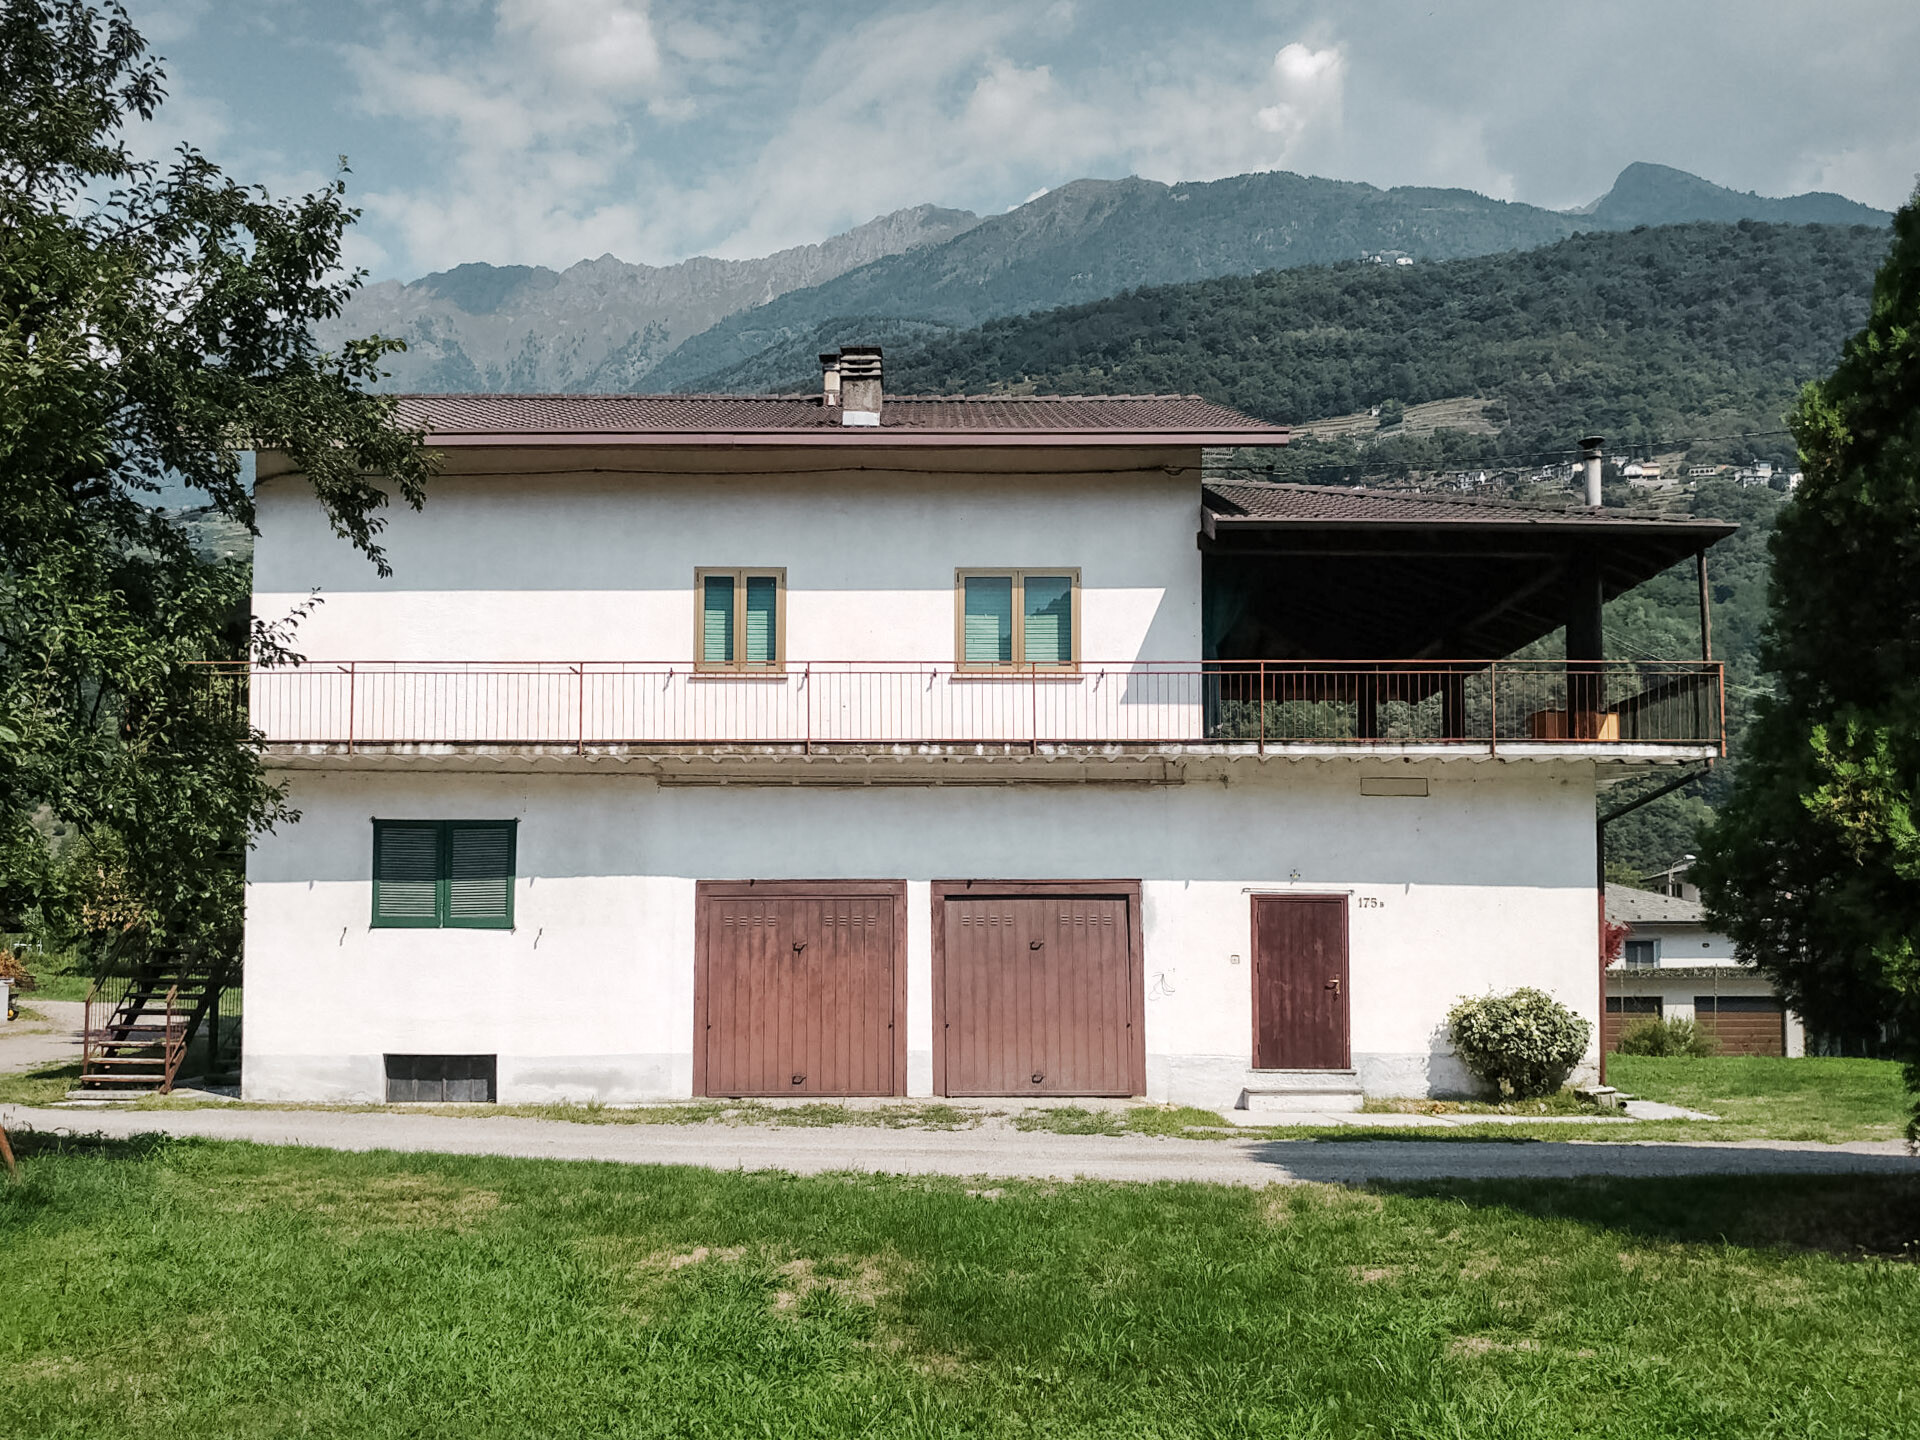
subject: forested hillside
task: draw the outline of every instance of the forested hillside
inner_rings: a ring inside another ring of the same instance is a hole
[[[1168,186],[1145,180],[1075,181],[974,226],[952,240],[897,254],[730,317],[678,347],[647,377],[650,388],[755,392],[780,387],[807,368],[816,352],[900,326],[971,326],[994,317],[1109,297],[1124,289],[1363,259],[1425,262],[1530,249],[1577,233],[1623,231],[1638,225],[1739,221],[1887,225],[1891,216],[1839,196],[1817,194],[1775,199],[1736,192],[1668,167],[1636,163],[1624,170],[1612,189],[1583,212],[1551,211],[1463,191],[1407,187],[1388,189],[1274,171]]]
[[[1284,461],[1295,478],[1330,481],[1470,464],[1527,464],[1542,453],[1565,452],[1580,433],[1603,432],[1616,453],[1651,451],[1672,440],[1780,431],[1782,413],[1800,385],[1832,365],[1842,340],[1863,322],[1874,272],[1890,234],[1879,227],[1792,226],[1742,222],[1584,235],[1522,253],[1406,267],[1344,264],[1132,291],[1097,303],[1006,319],[888,356],[889,386],[903,391],[1023,390],[1071,393],[1194,392],[1268,419],[1297,423],[1395,401],[1408,404],[1465,395],[1485,398],[1499,433],[1395,442],[1388,429],[1377,444],[1301,444]],[[1790,459],[1791,445],[1777,433],[1751,444],[1719,443],[1700,447],[1707,459],[1742,459],[1750,452]]]
[[[1801,384],[1831,369],[1844,339],[1864,322],[1874,271],[1890,240],[1886,229],[1738,223],[1585,235],[1526,253],[1405,267],[1348,264],[1136,291],[1103,302],[1001,321],[887,354],[889,387],[899,391],[1192,392],[1289,423],[1460,396],[1480,397],[1487,433],[1450,431],[1399,439],[1391,423],[1361,438],[1303,439],[1279,454],[1241,457],[1285,477],[1323,483],[1381,482],[1475,466],[1522,470],[1565,455],[1582,433],[1605,433],[1612,451],[1679,455],[1694,463],[1795,458],[1782,420]],[[1765,611],[1767,538],[1781,495],[1708,481],[1690,499],[1695,511],[1741,522],[1743,530],[1710,553],[1716,654],[1727,662],[1734,754],[1753,698],[1763,684],[1755,658]],[[1691,566],[1659,578],[1607,607],[1607,646],[1613,655],[1679,657],[1698,653],[1697,585]],[[1729,765],[1700,785],[1636,811],[1609,831],[1609,856],[1621,870],[1665,865],[1690,848],[1694,822],[1727,788]],[[1629,504],[1632,494],[1620,486],[1609,501]]]

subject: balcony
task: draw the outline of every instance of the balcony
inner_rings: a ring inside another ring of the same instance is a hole
[[[1452,753],[1473,749],[1498,756],[1587,754],[1600,759],[1698,759],[1724,753],[1722,667],[1711,661],[1509,661],[1320,663],[1254,662],[1085,664],[1072,672],[962,673],[950,663],[807,663],[769,674],[707,674],[683,664],[604,662],[313,662],[274,668],[213,667],[215,689],[245,711],[266,744],[317,753],[397,752],[425,747],[507,747],[572,751],[819,753],[945,749],[975,754],[1197,751],[1214,754],[1331,752]]]

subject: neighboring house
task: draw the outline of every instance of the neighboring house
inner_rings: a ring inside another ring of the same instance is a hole
[[[337,1101],[431,1098],[617,1102],[696,1095],[1135,1095],[1221,1107],[1270,1091],[1444,1095],[1471,1088],[1445,1037],[1445,1013],[1460,995],[1534,985],[1599,1020],[1596,789],[1722,753],[1718,666],[1599,659],[1600,604],[1732,531],[1718,522],[1367,491],[1201,481],[1202,447],[1284,444],[1287,431],[1187,396],[888,398],[876,350],[825,359],[819,396],[416,396],[402,410],[447,458],[423,511],[391,514],[386,580],[338,538],[284,455],[259,456],[255,612],[273,620],[320,592],[296,639],[305,663],[250,675],[250,713],[300,820],[261,838],[248,863],[244,1085],[250,1099]],[[1566,625],[1575,660],[1499,660]]]
[[[1610,922],[1629,927],[1620,959],[1609,967],[1603,1039],[1611,1051],[1623,1029],[1644,1018],[1687,1018],[1715,1037],[1723,1054],[1800,1056],[1806,1054],[1806,1036],[1799,1017],[1786,1010],[1768,979],[1738,962],[1732,940],[1709,928],[1696,889],[1684,880],[1685,865],[1653,878],[1666,882],[1659,891],[1609,884],[1605,909]]]

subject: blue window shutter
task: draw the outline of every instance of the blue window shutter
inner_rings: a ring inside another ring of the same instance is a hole
[[[968,576],[963,579],[963,662],[969,666],[1006,665],[1012,663],[1012,576]]]
[[[1071,576],[1027,575],[1023,585],[1023,661],[1029,665],[1058,667],[1072,665],[1075,659],[1072,650],[1072,613],[1073,585]]]
[[[434,927],[440,923],[439,891],[441,828],[435,823],[374,821],[373,925],[377,927]]]
[[[701,636],[701,663],[712,665],[731,664],[734,660],[734,626],[735,584],[733,576],[711,575],[706,577],[703,586]]]
[[[772,666],[778,658],[777,613],[778,584],[774,576],[748,576],[745,581],[745,662],[751,665]]]
[[[447,822],[445,924],[465,928],[512,928],[515,834],[512,822]]]

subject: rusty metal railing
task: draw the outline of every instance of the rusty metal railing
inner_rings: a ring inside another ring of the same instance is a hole
[[[682,665],[624,662],[316,662],[275,668],[209,667],[210,684],[230,689],[265,742],[357,748],[403,745],[680,746],[769,744],[818,748],[875,744],[1108,745],[1220,744],[1250,746],[1428,744],[1479,746],[1723,746],[1725,689],[1716,661],[1222,662],[1084,664],[1072,671],[969,671],[947,663],[798,662],[779,672],[711,673]]]

